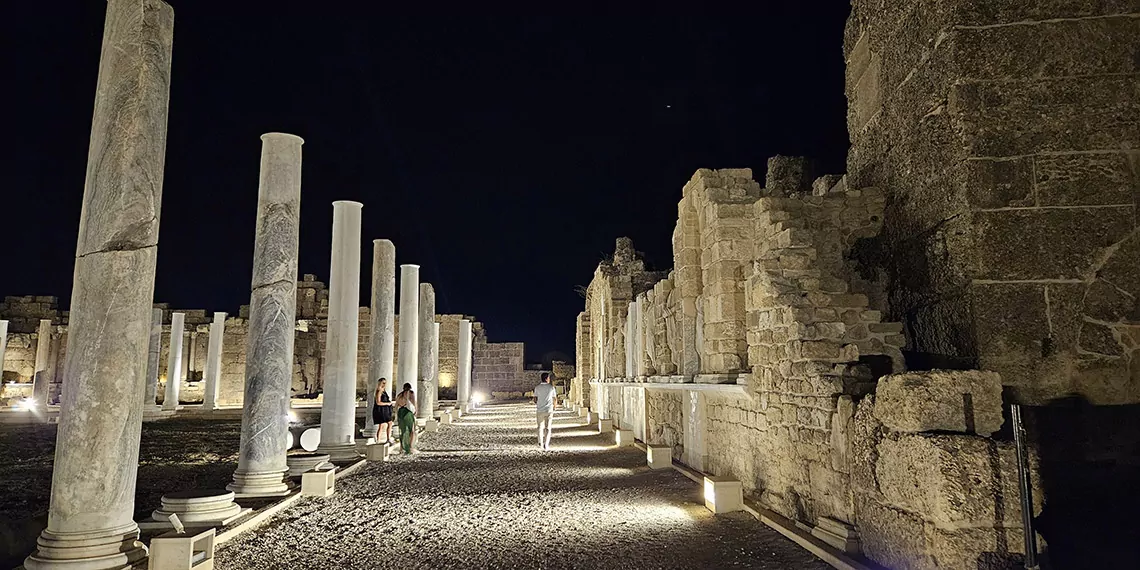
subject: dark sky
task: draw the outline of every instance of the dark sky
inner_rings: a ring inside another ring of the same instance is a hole
[[[470,313],[486,323],[491,341],[525,341],[531,361],[554,351],[574,355],[574,317],[584,304],[574,287],[588,283],[596,264],[626,234],[656,270],[671,266],[671,237],[682,187],[696,168],[752,167],[761,178],[767,157],[776,153],[813,156],[830,172],[842,172],[847,143],[841,36],[849,6],[839,0],[748,2],[754,7],[717,12],[656,6],[625,12],[563,10],[546,14],[502,10],[405,12],[370,2],[172,1],[176,14],[170,116],[155,300],[178,307],[230,311],[248,302],[261,133],[286,131],[304,137],[300,270],[328,281],[332,200],[347,199],[364,202],[361,301],[369,300],[371,239],[388,237],[396,243],[398,263],[420,263],[423,280],[436,284],[439,313]],[[5,240],[0,295],[53,294],[68,304],[105,5],[102,0],[15,3],[6,7],[0,40],[0,66],[6,76],[5,152],[0,153],[0,216]]]

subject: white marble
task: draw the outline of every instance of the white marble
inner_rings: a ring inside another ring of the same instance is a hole
[[[49,357],[51,345],[52,329],[52,320],[40,319],[37,331],[37,346],[35,356],[32,398],[36,407],[46,406],[47,396],[49,392],[50,381],[48,377]]]
[[[435,318],[435,294],[434,287],[429,283],[421,283],[419,289],[419,366],[417,388],[417,405],[416,416],[420,420],[433,418],[436,398],[436,369],[438,354],[438,339]]]
[[[332,248],[329,285],[328,318],[323,376],[323,396],[321,418],[321,441],[317,451],[329,454],[333,462],[345,462],[359,457],[355,445],[355,427],[359,310],[361,220],[362,203],[349,201],[337,201],[333,203]]]
[[[331,469],[319,469],[302,473],[302,479],[301,492],[303,496],[325,497],[330,496],[334,493],[335,483],[335,470]]]
[[[165,392],[163,410],[176,410],[178,406],[183,364],[184,313],[176,312],[172,314]]]
[[[61,569],[102,570],[124,568],[142,563],[147,554],[134,519],[134,502],[160,214],[173,31],[173,10],[160,0],[108,0],[106,14],[76,252],[64,374],[67,392],[60,409],[47,526],[37,540],[37,548],[24,562],[28,570]]]
[[[417,379],[419,371],[419,265],[404,264],[400,266],[400,325],[398,330],[399,356],[397,363],[397,372],[395,392],[402,391],[404,383],[410,384],[417,391]]]
[[[467,319],[460,319],[459,324],[458,351],[457,400],[461,410],[465,410],[470,401],[472,364],[472,328],[471,321]]]
[[[285,482],[289,407],[293,370],[301,185],[302,138],[284,133],[267,133],[261,137],[262,143],[248,329],[241,439],[238,464],[233,481],[227,488],[240,496],[275,496],[288,493],[291,487]]]
[[[219,387],[222,363],[222,346],[224,335],[226,312],[215,312],[214,317],[209,329],[209,335],[206,365],[204,375],[205,382],[203,408],[207,410],[212,410],[216,408],[219,394]]]
[[[369,365],[367,381],[367,397],[365,434],[375,434],[375,429],[371,409],[379,379],[387,379],[387,393],[392,398],[394,380],[393,376],[395,337],[395,313],[396,279],[395,250],[394,244],[389,240],[378,239],[373,241],[373,251],[370,343],[369,348]]]
[[[148,352],[146,384],[144,400],[144,407],[156,406],[157,386],[160,370],[160,361],[163,309],[153,308],[151,314],[151,325]]]

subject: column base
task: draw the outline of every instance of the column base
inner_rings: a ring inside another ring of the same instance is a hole
[[[149,550],[138,540],[140,534],[137,526],[133,521],[128,525],[113,529],[80,533],[56,533],[45,529],[37,540],[37,549],[25,560],[24,567],[28,570],[120,570],[145,567]]]
[[[234,493],[237,498],[253,497],[272,497],[288,495],[294,487],[286,481],[285,476],[288,470],[275,470],[262,472],[245,472],[235,471],[234,476],[234,481],[225,487]]]
[[[316,448],[316,453],[329,455],[332,463],[344,463],[356,460],[360,457],[354,440],[348,443],[330,444],[321,444]]]

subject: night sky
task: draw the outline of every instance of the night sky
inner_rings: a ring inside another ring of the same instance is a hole
[[[848,5],[839,0],[749,2],[754,7],[717,12],[646,5],[641,11],[605,12],[566,9],[550,14],[438,9],[413,13],[365,2],[172,1],[176,16],[169,127],[155,300],[176,307],[231,311],[248,302],[261,133],[280,130],[304,137],[300,271],[328,281],[332,201],[346,199],[364,202],[361,305],[370,299],[371,239],[388,238],[396,243],[398,263],[420,263],[422,279],[436,285],[438,313],[469,313],[485,323],[492,341],[525,341],[531,362],[559,352],[573,360],[575,317],[584,304],[574,287],[586,284],[619,235],[631,236],[653,270],[671,267],[671,235],[682,188],[697,168],[752,167],[761,181],[767,157],[777,153],[812,156],[829,172],[842,173],[847,144],[841,41]],[[2,295],[57,295],[68,305],[105,6],[104,0],[62,0],[6,5],[0,53],[6,80],[5,152],[0,153],[0,218],[4,234]]]

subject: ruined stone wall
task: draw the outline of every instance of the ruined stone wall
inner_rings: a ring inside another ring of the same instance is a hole
[[[1135,50],[1140,34],[1137,3],[1124,1],[1022,2],[945,1],[941,2],[855,0],[845,39],[849,131],[848,184],[883,188],[889,204],[880,259],[890,278],[891,317],[905,321],[916,352],[925,353],[935,364],[976,365],[999,372],[1017,399],[1037,404],[1072,392],[1104,404],[1140,402],[1140,345],[1137,341],[1140,255],[1136,202],[1140,192],[1140,105]]]
[[[678,390],[657,390],[647,389],[645,393],[646,403],[646,437],[644,441],[651,445],[662,445],[671,447],[673,458],[677,460],[682,460],[684,431],[682,407],[682,392]]]
[[[590,379],[595,377],[594,364],[593,360],[594,354],[590,326],[590,312],[581,312],[576,319],[576,359],[575,374],[571,384],[570,400],[577,405],[587,405],[590,400]]]
[[[497,393],[509,395],[500,397],[520,398],[535,385],[529,384],[524,374],[524,343],[490,343],[482,332],[476,334],[473,345],[473,359],[472,392],[481,394],[488,399]]]

